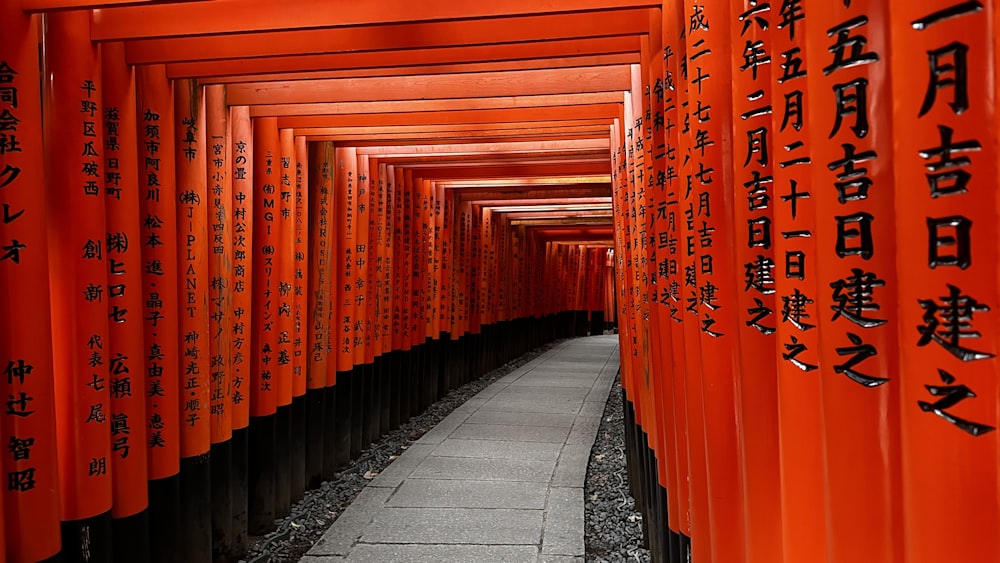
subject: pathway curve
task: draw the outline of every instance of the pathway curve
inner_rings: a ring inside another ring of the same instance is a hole
[[[471,562],[558,563],[584,561],[584,483],[589,455],[619,363],[617,335],[582,338],[565,341],[480,392],[430,430],[381,473],[358,496],[299,563]]]

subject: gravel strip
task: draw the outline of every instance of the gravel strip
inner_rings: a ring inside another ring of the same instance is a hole
[[[625,458],[624,412],[619,377],[611,389],[596,440],[591,453],[585,483],[585,542],[587,562],[651,562],[650,552],[642,546],[641,515],[636,509],[634,499],[629,495]]]
[[[441,400],[433,404],[423,413],[410,419],[398,429],[388,433],[375,442],[331,481],[326,481],[318,488],[306,492],[303,500],[293,505],[289,516],[277,521],[277,529],[268,535],[250,538],[250,549],[241,561],[252,563],[295,563],[304,555],[371,480],[382,471],[411,444],[436,425],[456,408],[497,380],[532,360],[562,341],[556,341],[529,352],[467,384],[451,391]],[[622,412],[619,406],[619,426]]]

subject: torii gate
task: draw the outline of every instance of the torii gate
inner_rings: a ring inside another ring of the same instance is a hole
[[[547,337],[616,319],[623,344],[622,377],[629,402],[629,474],[656,561],[998,561],[997,307],[996,4],[993,0],[714,1],[568,0],[318,2],[311,0],[4,0],[0,8],[0,285],[5,292],[0,349],[6,412],[0,419],[4,553],[7,560],[225,561],[238,559],[249,533],[261,533],[299,497],[376,439],[456,385]]]

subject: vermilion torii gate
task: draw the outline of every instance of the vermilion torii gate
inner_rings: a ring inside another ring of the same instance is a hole
[[[312,0],[4,0],[0,6],[0,272],[4,416],[0,417],[3,553],[8,561],[233,561],[298,499],[376,440],[456,386],[545,341],[619,324],[627,400],[630,480],[655,560],[709,562],[998,561],[997,335],[996,6],[994,0],[568,0],[316,2]]]

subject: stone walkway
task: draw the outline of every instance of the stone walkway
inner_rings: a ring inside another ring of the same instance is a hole
[[[565,563],[584,560],[584,483],[589,455],[619,363],[617,335],[582,338],[565,341],[487,388],[461,406],[420,439],[371,482],[299,563],[363,562],[458,562]]]

